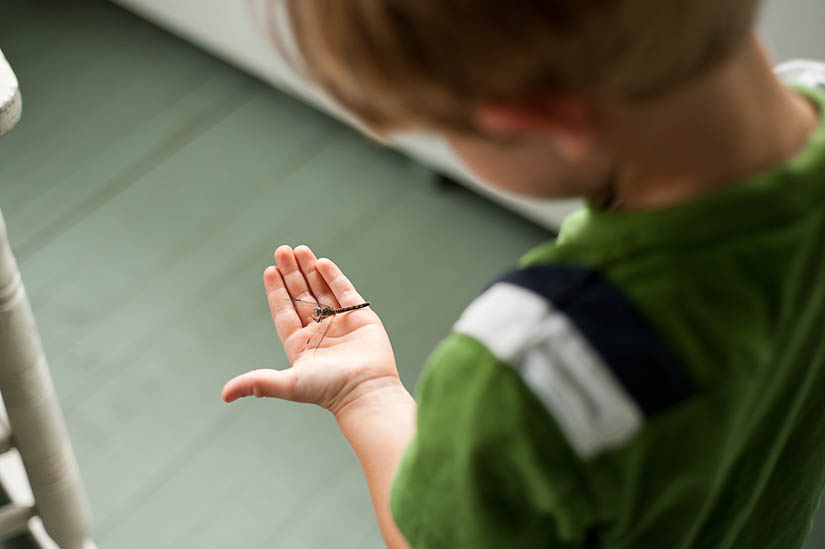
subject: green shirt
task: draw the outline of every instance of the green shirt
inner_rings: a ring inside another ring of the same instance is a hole
[[[614,548],[788,548],[802,546],[825,479],[825,119],[820,123],[806,148],[786,165],[677,206],[647,212],[578,211],[565,221],[558,239],[527,254],[520,268],[492,284],[463,314],[454,331],[433,353],[418,386],[418,431],[396,472],[391,499],[394,519],[415,548],[607,547]],[[825,92],[803,91],[825,113]]]

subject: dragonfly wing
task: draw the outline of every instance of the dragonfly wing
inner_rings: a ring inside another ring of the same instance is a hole
[[[318,348],[319,348],[321,343],[325,337],[332,323],[332,319],[330,319],[322,335],[314,349],[313,353],[317,352]]]
[[[324,329],[324,332],[320,335],[322,336],[318,339],[318,343],[315,344],[315,349],[311,352],[316,353],[321,345],[321,343],[327,335],[330,325],[332,325],[332,320],[330,317],[329,321]],[[314,336],[311,334],[307,340],[307,347],[309,347],[309,344]],[[320,319],[323,320],[325,319]]]
[[[300,303],[304,303],[313,305],[314,306],[320,307],[322,306],[318,303],[313,301],[298,299],[286,299],[289,301]]]
[[[313,301],[298,299],[286,299],[286,301],[290,301],[294,303],[298,303],[307,304],[313,306],[314,310],[311,316],[312,320],[316,322],[320,322],[323,318],[323,316],[317,314],[317,311],[320,311],[323,307],[323,305]]]
[[[287,299],[287,301],[291,301],[297,303],[302,303],[312,305],[320,309],[328,309],[332,311],[338,311],[335,307],[328,305],[323,304],[313,301],[309,300],[297,299]],[[324,316],[332,316],[328,314]]]

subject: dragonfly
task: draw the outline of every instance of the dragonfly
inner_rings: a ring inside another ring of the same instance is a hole
[[[332,323],[332,319],[337,315],[348,312],[368,307],[372,304],[368,301],[359,304],[346,307],[336,307],[328,305],[324,305],[313,301],[297,299],[288,299],[294,303],[302,303],[314,306],[312,320],[319,324],[325,320],[330,319],[313,352],[317,352],[318,348],[325,337]],[[312,337],[306,341],[308,346]]]

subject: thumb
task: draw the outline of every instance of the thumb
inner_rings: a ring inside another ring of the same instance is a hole
[[[225,384],[222,391],[222,399],[226,402],[231,402],[239,398],[253,395],[257,397],[270,397],[293,400],[296,377],[293,369],[282,370],[266,369],[258,369],[243,374],[232,379]]]

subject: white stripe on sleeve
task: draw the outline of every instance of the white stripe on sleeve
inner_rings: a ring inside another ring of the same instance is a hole
[[[542,296],[514,284],[504,282],[495,284],[469,306],[454,327],[454,331],[473,337],[486,346],[499,360],[515,367],[525,384],[553,417],[575,452],[582,458],[589,458],[603,450],[622,445],[638,431],[643,421],[642,412],[593,347],[564,313],[557,310]]]

